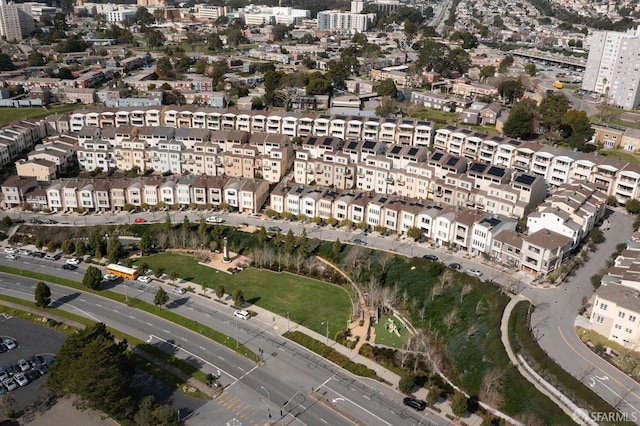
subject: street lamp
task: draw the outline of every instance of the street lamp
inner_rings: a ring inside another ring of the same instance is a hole
[[[236,331],[235,335],[236,345],[236,349],[240,348],[239,347],[238,334],[238,318],[234,316],[235,320]]]
[[[303,388],[301,385],[299,392],[298,390],[290,399],[289,399],[284,403],[281,409],[281,425],[283,426],[284,424],[284,419],[286,415],[285,410],[285,409],[288,404],[290,405],[290,403],[298,394],[302,392]]]
[[[266,392],[268,396],[267,411],[268,416],[267,417],[267,424],[271,423],[270,422],[271,417],[270,410],[270,392],[263,386],[261,386],[261,390],[262,389]]]
[[[329,346],[329,322],[328,320],[326,321],[321,323],[321,325],[325,325],[326,323],[326,345]]]

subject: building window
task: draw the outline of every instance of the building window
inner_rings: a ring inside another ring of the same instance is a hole
[[[599,315],[598,315],[596,319],[596,323],[601,324],[603,324],[604,320],[604,317],[603,317]]]
[[[620,318],[624,319],[625,317],[625,313],[621,311],[619,311],[618,316]]]
[[[617,324],[613,327],[618,330],[622,329],[622,326],[618,324]]]
[[[604,311],[608,310],[607,309],[607,307],[608,305],[604,303],[601,303],[600,305],[600,309]]]
[[[636,316],[632,315],[629,316],[629,321],[631,322],[635,322],[636,320]]]

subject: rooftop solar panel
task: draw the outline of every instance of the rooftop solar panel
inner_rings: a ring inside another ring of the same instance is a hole
[[[515,182],[521,183],[526,185],[530,185],[534,182],[535,178],[535,177],[528,175],[524,174],[519,176],[515,179]]]
[[[471,130],[467,129],[462,129],[460,132],[466,135],[470,135],[472,132]]]
[[[437,161],[441,159],[443,155],[443,153],[439,152],[437,152],[432,155],[432,159],[435,161]]]
[[[505,170],[502,168],[494,166],[492,166],[487,172],[487,174],[494,176],[501,177],[505,174]]]
[[[419,150],[417,148],[413,147],[408,150],[408,155],[409,155],[413,156],[417,154]]]
[[[481,173],[485,170],[487,166],[483,164],[479,163],[473,163],[470,168],[470,171]]]
[[[376,143],[372,141],[367,141],[363,143],[363,148],[369,149],[373,149],[375,147]]]
[[[401,151],[402,147],[397,145],[395,146],[393,146],[392,150],[391,148],[391,153],[393,154],[397,154]]]
[[[455,165],[458,161],[459,159],[456,157],[452,157],[447,161],[447,165],[450,166],[451,166]]]

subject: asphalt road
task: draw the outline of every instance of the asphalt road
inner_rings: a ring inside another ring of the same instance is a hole
[[[632,232],[633,219],[626,214],[614,213],[609,219],[612,228],[605,232],[606,241],[598,246],[596,252],[590,254],[590,259],[565,283],[559,289],[545,289],[526,287],[521,293],[530,299],[536,306],[531,322],[534,333],[541,347],[563,368],[588,386],[621,412],[626,413],[628,419],[640,423],[640,385],[602,359],[584,346],[574,332],[575,320],[582,302],[583,297],[590,298],[594,292],[590,279],[600,268],[604,267],[616,245],[627,241]]]
[[[0,338],[10,337],[18,342],[19,347],[0,354],[0,366],[4,368],[10,364],[17,364],[19,359],[29,360],[35,355],[40,355],[47,358],[56,353],[62,345],[66,339],[66,335],[50,328],[39,325],[8,315],[1,315],[0,320]],[[15,410],[19,412],[34,402],[38,391],[46,381],[46,374],[24,387],[20,387],[11,393],[16,403]]]
[[[376,382],[355,378],[312,353],[289,342],[272,332],[268,323],[255,319],[248,321],[236,321],[231,308],[217,307],[197,297],[172,295],[172,310],[186,317],[210,326],[232,337],[237,331],[239,340],[255,352],[260,348],[264,348],[266,365],[260,367],[229,350],[195,333],[146,313],[100,297],[50,284],[53,304],[61,309],[91,318],[162,348],[196,366],[207,373],[220,374],[222,384],[226,389],[221,401],[213,401],[199,407],[191,407],[195,411],[188,424],[209,426],[212,417],[234,424],[234,419],[251,423],[265,421],[268,408],[273,420],[284,420],[284,424],[325,425],[351,424],[338,413],[312,400],[309,394],[312,388],[320,388],[327,398],[365,424],[404,425],[417,424],[422,417],[402,405],[401,396],[387,387]],[[32,300],[36,281],[0,273],[0,293]],[[127,289],[128,297],[135,297],[151,302],[156,288],[136,283]],[[29,258],[13,261],[13,266],[20,262],[23,268],[48,269]],[[432,424],[439,421],[426,417],[421,424]],[[60,274],[67,271],[52,268],[48,273]],[[124,291],[125,285],[114,286],[113,291]]]

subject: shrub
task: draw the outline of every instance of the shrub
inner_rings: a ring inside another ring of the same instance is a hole
[[[401,376],[399,383],[399,390],[402,392],[407,394],[412,392],[413,389],[415,385],[415,377],[411,374],[406,373]]]

